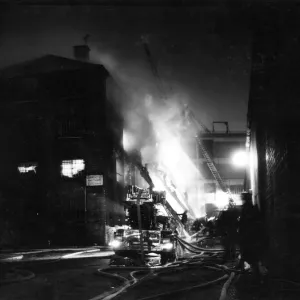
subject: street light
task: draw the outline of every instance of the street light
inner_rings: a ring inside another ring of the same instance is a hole
[[[248,155],[246,151],[244,150],[240,150],[236,152],[235,152],[232,157],[232,162],[234,166],[239,167],[244,167],[248,165]]]

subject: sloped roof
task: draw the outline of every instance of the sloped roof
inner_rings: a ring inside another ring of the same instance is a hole
[[[105,75],[109,74],[107,70],[101,65],[95,64],[93,63],[80,61],[73,59],[66,58],[54,55],[46,55],[39,58],[17,64],[4,68],[0,70],[0,78],[6,79],[21,76],[29,76],[38,74],[49,73],[61,70],[73,70],[85,68],[98,68],[102,69]]]

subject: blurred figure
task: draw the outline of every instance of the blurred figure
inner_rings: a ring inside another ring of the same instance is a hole
[[[198,218],[194,221],[191,227],[191,230],[194,232],[198,232],[202,230],[206,226],[207,220],[206,216],[203,217],[199,218]]]
[[[238,211],[235,206],[231,203],[226,210],[222,211],[219,216],[217,223],[217,231],[221,238],[224,249],[225,250],[223,259],[224,261],[233,260],[236,258],[236,247],[238,243],[238,219],[239,215]]]
[[[242,199],[243,203],[242,208],[239,225],[239,235],[241,258],[239,265],[239,267],[243,269],[246,261],[253,268],[254,274],[261,278],[262,273],[266,272],[264,265],[264,252],[266,248],[267,237],[265,230],[262,216],[257,205],[253,205],[252,201],[252,197],[251,193],[242,193]]]
[[[185,230],[187,230],[187,222],[188,220],[187,215],[188,211],[186,209],[183,214],[179,214],[177,215],[179,216],[181,215],[181,221],[184,226]]]

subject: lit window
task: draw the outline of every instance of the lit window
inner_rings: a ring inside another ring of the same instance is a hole
[[[123,182],[123,170],[122,161],[120,159],[116,159],[116,178],[117,182]]]
[[[61,171],[63,176],[65,176],[71,178],[75,175],[84,170],[85,167],[84,160],[77,159],[79,160],[66,160],[62,161],[62,169]]]
[[[24,173],[33,172],[37,173],[36,172],[37,163],[24,163],[26,164],[22,164],[18,166],[18,169],[19,173]]]

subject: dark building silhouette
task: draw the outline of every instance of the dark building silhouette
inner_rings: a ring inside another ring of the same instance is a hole
[[[299,7],[288,0],[287,2],[271,3],[267,5],[256,5],[253,9],[252,22],[253,34],[253,49],[251,82],[248,115],[249,138],[251,167],[248,184],[253,193],[253,202],[259,205],[260,209],[264,216],[268,237],[268,246],[266,258],[272,276],[278,276],[282,278],[300,279],[300,262],[298,248],[297,230],[300,226],[299,175],[300,159],[299,161],[300,137],[300,95],[299,74],[300,70],[299,15]]]
[[[49,55],[1,70],[1,119],[0,129],[2,140],[0,152],[1,171],[0,176],[0,188],[5,210],[5,219],[9,220],[10,227],[14,233],[13,242],[2,241],[17,245],[49,242],[60,245],[105,244],[105,225],[113,226],[124,222],[124,210],[122,203],[124,196],[124,160],[122,155],[123,143],[123,120],[116,108],[122,100],[122,91],[117,85],[103,66],[88,62],[88,46],[78,46],[74,48],[75,56],[78,60]]]

